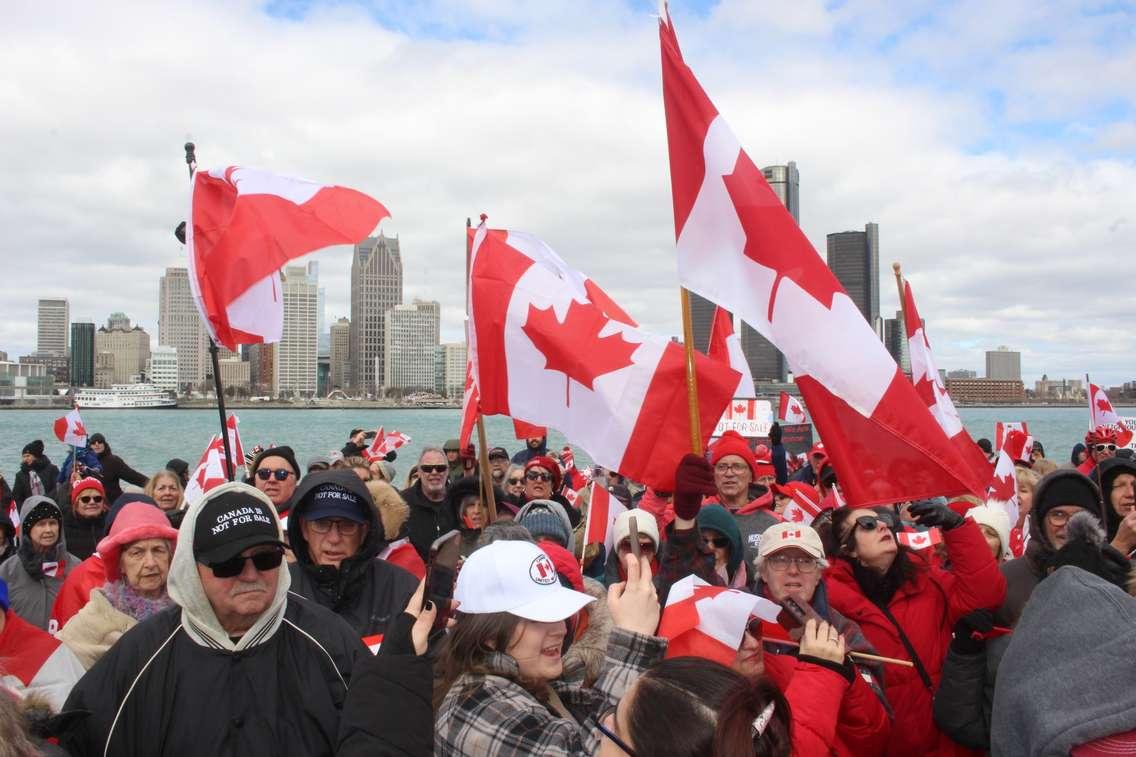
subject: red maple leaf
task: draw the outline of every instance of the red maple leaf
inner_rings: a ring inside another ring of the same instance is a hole
[[[75,424],[74,434],[79,437],[83,437],[87,436],[87,432],[84,426],[81,422]]]
[[[1101,397],[1103,398],[1098,399],[1096,403],[1098,410],[1102,412],[1112,412],[1113,410],[1111,404],[1108,399]]]
[[[988,494],[988,498],[1009,501],[1014,497],[1016,490],[1016,478],[1012,475],[995,478],[990,485]]]
[[[831,308],[834,295],[843,290],[834,275],[813,248],[744,150],[740,150],[733,173],[722,178],[746,235],[745,255],[761,265],[777,271],[770,297],[768,316],[771,320],[778,286],[782,278],[789,278],[826,307]]]
[[[530,303],[525,325],[521,328],[546,359],[545,368],[566,373],[566,404],[570,404],[569,389],[571,379],[576,381],[590,390],[594,390],[594,379],[633,364],[631,356],[640,345],[627,342],[619,332],[602,337],[598,334],[611,320],[593,302],[582,303],[572,299],[563,322],[559,321],[552,306],[540,310]]]
[[[803,510],[798,507],[791,510],[790,513],[789,521],[794,522],[803,522],[804,518]]]

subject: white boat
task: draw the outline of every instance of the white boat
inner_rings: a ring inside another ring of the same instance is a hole
[[[74,398],[78,407],[83,409],[124,408],[138,409],[147,408],[172,408],[177,406],[177,400],[167,391],[153,384],[139,383],[137,384],[114,384],[110,389],[90,388],[78,388],[74,390]]]

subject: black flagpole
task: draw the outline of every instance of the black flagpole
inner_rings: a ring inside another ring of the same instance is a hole
[[[209,343],[215,390],[217,399],[221,432],[226,463],[225,468],[227,480],[231,482],[234,478],[236,465],[242,461],[233,461],[228,434],[226,413],[223,390],[219,367],[218,347],[215,340],[210,336]],[[186,158],[191,184],[196,169],[195,146],[193,142],[188,142],[184,145]],[[192,223],[192,217],[186,223]]]

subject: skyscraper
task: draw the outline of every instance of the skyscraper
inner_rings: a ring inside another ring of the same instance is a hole
[[[193,298],[187,268],[169,267],[160,279],[159,292],[159,344],[174,347],[177,352],[178,376],[179,389],[195,387],[203,382],[206,374],[206,364],[209,360],[206,333]]]
[[[1000,346],[994,351],[989,351],[985,353],[987,379],[1010,380],[1021,381],[1021,352],[1011,351],[1007,346]]]
[[[95,325],[90,322],[76,322],[71,324],[70,373],[70,384],[75,387],[94,387],[95,341]]]
[[[435,391],[435,349],[439,343],[440,303],[436,301],[415,300],[412,304],[395,306],[387,312],[384,322],[384,351],[385,357],[383,383],[384,389],[417,390]]]
[[[69,302],[65,299],[39,299],[37,310],[37,342],[36,353],[62,357],[67,355],[68,345],[69,315]]]
[[[378,386],[382,383],[385,371],[383,344],[385,313],[402,302],[402,267],[398,238],[389,238],[381,234],[377,237],[367,238],[355,246],[351,274],[350,356],[351,370],[351,387],[357,394],[377,393]]]
[[[694,349],[705,353],[708,349],[711,329],[716,308],[716,304],[697,294],[689,292]]]
[[[904,315],[903,310],[898,310],[894,318],[884,319],[884,345],[904,373],[910,374],[912,369]]]
[[[795,161],[790,161],[785,165],[774,165],[763,167],[762,172],[769,185],[792,216],[795,222],[799,225],[800,221],[799,180],[799,175]]]
[[[350,321],[346,318],[341,318],[330,326],[329,371],[329,390],[334,389],[346,390],[349,386],[351,366],[350,361]]]
[[[175,347],[164,345],[157,345],[151,350],[147,374],[148,381],[162,389],[168,391],[177,392],[179,380],[178,361],[177,351]]]
[[[284,269],[283,294],[283,325],[281,341],[276,345],[275,395],[280,396],[313,397],[317,390],[317,339],[318,319],[317,315],[318,297],[317,286],[309,280],[306,270],[301,266],[289,266]]]
[[[115,312],[108,317],[107,324],[99,328],[95,335],[96,367],[98,369],[98,355],[103,352],[112,356],[113,365],[110,380],[116,384],[131,382],[135,376],[144,373],[150,356],[150,335],[140,326],[132,326],[129,318],[123,312]]]
[[[307,274],[309,281],[317,286],[317,350],[320,355],[329,355],[330,347],[329,335],[325,318],[326,288],[320,285],[319,274],[319,262],[314,260],[307,263]]]
[[[435,390],[438,394],[450,398],[459,398],[463,397],[466,372],[467,348],[464,342],[441,343],[435,350]]]
[[[867,223],[864,231],[847,231],[827,235],[827,264],[870,325],[875,329],[879,329],[879,248],[878,225],[874,223]]]

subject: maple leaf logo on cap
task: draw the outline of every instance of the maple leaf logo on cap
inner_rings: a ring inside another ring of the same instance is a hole
[[[557,583],[557,575],[555,567],[549,558],[546,555],[542,554],[534,558],[530,566],[530,578],[536,583],[542,585],[548,585]]]
[[[593,303],[582,303],[572,299],[563,322],[559,321],[552,306],[541,309],[530,304],[523,331],[546,359],[545,368],[566,374],[566,404],[570,404],[570,381],[574,380],[593,391],[595,378],[634,364],[631,356],[639,346],[626,341],[620,332],[601,337],[599,333],[612,319]]]

